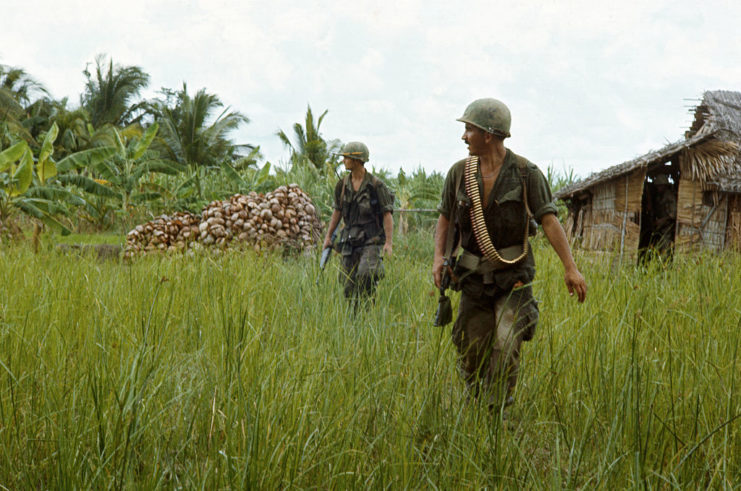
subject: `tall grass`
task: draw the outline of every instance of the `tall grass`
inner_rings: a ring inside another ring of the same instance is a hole
[[[678,258],[667,268],[657,264],[643,271],[606,257],[578,257],[590,289],[587,303],[580,305],[567,295],[556,254],[541,244],[535,244],[539,270],[535,290],[541,305],[541,323],[533,341],[525,345],[516,403],[506,421],[465,400],[448,331],[430,327],[437,299],[429,277],[430,237],[412,236],[397,244],[373,308],[353,318],[337,284],[337,257],[320,276],[315,258],[240,253],[145,258],[129,265],[49,253],[35,255],[20,248],[0,249],[0,484],[7,488],[329,488],[370,487],[459,489],[488,487],[625,488],[738,488],[741,484],[741,415],[739,346],[741,321],[741,257],[730,255]]]

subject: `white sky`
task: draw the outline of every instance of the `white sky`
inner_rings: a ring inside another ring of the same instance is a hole
[[[507,103],[513,115],[512,136],[505,144],[544,168],[571,169],[582,177],[680,139],[692,120],[688,109],[709,89],[741,90],[741,1],[648,0],[612,2],[609,7],[596,0],[529,1],[471,0],[459,3],[433,0],[286,1],[282,0],[134,0],[110,2],[103,0],[0,0],[0,63],[23,68],[58,98],[68,96],[75,106],[84,87],[83,68],[100,53],[112,56],[115,64],[141,66],[152,78],[145,97],[153,97],[161,87],[179,89],[185,80],[191,93],[203,87],[252,121],[233,137],[239,143],[259,144],[266,160],[278,165],[289,157],[275,133],[280,128],[292,135],[292,124],[303,121],[308,103],[317,117],[328,108],[321,130],[325,139],[364,140],[371,150],[371,167],[446,172],[452,163],[467,154],[461,139],[462,124],[455,121],[473,99],[493,96]]]

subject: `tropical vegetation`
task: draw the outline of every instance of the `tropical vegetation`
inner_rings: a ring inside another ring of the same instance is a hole
[[[438,296],[428,277],[436,205],[445,176],[420,169],[394,174],[371,168],[395,193],[399,232],[373,307],[353,317],[337,284],[337,257],[321,272],[314,257],[235,251],[144,257],[128,264],[60,250],[84,242],[115,246],[132,226],[163,213],[200,210],[205,203],[237,193],[265,192],[297,182],[327,219],[337,178],[339,142],[320,133],[327,109],[317,119],[309,106],[304,120],[276,134],[291,154],[287,162],[270,163],[255,144],[233,142],[232,133],[250,120],[206,90],[163,89],[151,101],[139,98],[150,79],[145,70],[98,56],[83,72],[86,81],[78,104],[56,99],[21,68],[0,66],[0,362],[0,488],[108,488],[125,489],[188,488],[388,488],[479,489],[483,488],[736,489],[741,487],[740,309],[739,256],[732,253],[675,258],[671,265],[656,262],[640,267],[577,251],[576,258],[591,288],[587,302],[579,306],[564,290],[561,264],[541,236],[532,241],[539,265],[534,290],[540,300],[541,319],[535,339],[524,346],[522,372],[513,409],[493,413],[468,398],[455,370],[456,357],[449,330],[430,327]],[[576,177],[550,168],[545,172],[554,189]],[[24,238],[34,229],[34,249]]]
[[[84,85],[77,107],[65,99],[53,100],[46,89],[22,69],[0,65],[0,151],[5,155],[0,175],[3,191],[0,207],[0,231],[44,224],[60,231],[126,231],[136,223],[159,214],[180,211],[198,212],[208,203],[236,193],[266,192],[282,184],[296,183],[314,199],[323,217],[331,213],[333,189],[339,175],[341,141],[325,137],[320,130],[329,110],[316,117],[308,105],[304,121],[293,124],[292,135],[278,129],[276,136],[290,153],[287,162],[271,163],[262,156],[259,146],[232,141],[231,134],[250,121],[247,116],[226,106],[217,95],[202,88],[192,93],[185,82],[179,90],[162,88],[157,97],[145,101],[140,95],[151,79],[141,67],[116,64],[111,58],[101,55],[83,69]],[[387,182],[396,195],[400,216],[398,232],[406,234],[411,226],[429,226],[434,220],[434,211],[443,176],[420,169],[393,176],[381,169],[371,169]],[[45,172],[44,166],[53,166],[53,176]],[[31,194],[20,197],[19,188]]]

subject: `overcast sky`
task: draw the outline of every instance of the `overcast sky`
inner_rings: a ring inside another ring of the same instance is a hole
[[[278,165],[289,157],[275,134],[281,128],[291,135],[293,123],[304,120],[307,103],[317,116],[328,108],[321,130],[325,139],[362,140],[370,147],[371,165],[396,172],[399,168],[446,172],[452,163],[467,154],[461,139],[462,124],[455,121],[473,99],[495,96],[509,106],[514,120],[506,145],[544,168],[571,169],[581,177],[679,140],[692,120],[689,110],[707,89],[741,90],[741,1],[620,1],[608,7],[597,1],[376,1],[133,0],[110,2],[103,0],[34,1],[0,0],[0,64],[22,67],[58,98],[66,96],[76,105],[84,84],[83,68],[100,53],[111,55],[116,64],[141,66],[152,78],[145,97],[153,97],[161,87],[180,88],[185,81],[192,93],[203,87],[252,121],[233,136],[237,142],[260,145],[264,158]]]

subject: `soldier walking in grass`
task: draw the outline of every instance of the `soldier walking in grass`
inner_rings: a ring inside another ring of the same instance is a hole
[[[369,159],[369,152],[367,146],[360,142],[349,142],[343,146],[341,153],[345,167],[349,171],[336,185],[334,195],[334,210],[329,223],[323,247],[330,247],[332,243],[332,236],[341,219],[344,223],[338,248],[342,256],[342,270],[340,275],[345,297],[351,300],[355,312],[361,299],[373,299],[377,283],[384,273],[383,255],[390,257],[392,253],[393,225],[393,197],[384,183],[365,169],[365,164]]]
[[[536,166],[504,146],[504,139],[510,136],[510,110],[497,99],[479,99],[470,104],[458,120],[466,124],[462,139],[468,145],[469,157],[454,164],[445,179],[435,236],[435,247],[432,271],[436,287],[449,278],[453,288],[462,291],[458,315],[451,333],[459,354],[459,368],[472,397],[481,399],[493,410],[511,404],[518,374],[521,343],[532,338],[539,316],[538,304],[533,295],[531,284],[535,274],[535,261],[527,238],[535,233],[533,219],[539,223],[565,269],[565,282],[569,292],[583,302],[587,291],[585,280],[575,264],[564,231],[556,216],[557,211],[546,179]],[[455,251],[459,245],[463,251],[455,261]]]

